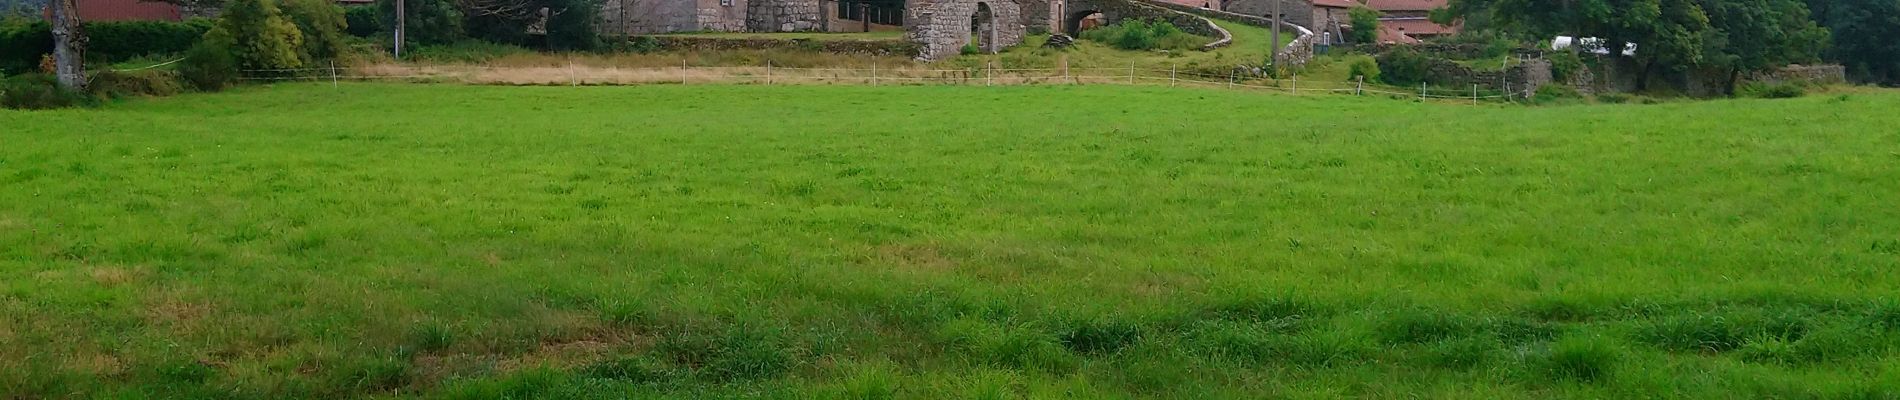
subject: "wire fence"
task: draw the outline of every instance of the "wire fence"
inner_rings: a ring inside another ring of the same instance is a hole
[[[1296,75],[1284,79],[1247,76],[1237,72],[1224,75],[1197,71],[1135,67],[981,68],[948,69],[936,68],[880,68],[876,66],[847,68],[807,68],[766,65],[754,67],[714,66],[644,67],[604,67],[572,64],[556,66],[412,65],[384,64],[358,67],[329,66],[314,68],[244,70],[242,79],[249,81],[377,81],[454,82],[476,84],[589,86],[598,85],[678,84],[857,85],[940,85],[985,86],[1114,84],[1184,87],[1205,87],[1282,92],[1294,94],[1318,93],[1352,95],[1373,95],[1424,100],[1462,100],[1475,104],[1489,102],[1510,102],[1529,97],[1530,91],[1472,85],[1466,89],[1421,84],[1416,91],[1356,81],[1302,80]]]

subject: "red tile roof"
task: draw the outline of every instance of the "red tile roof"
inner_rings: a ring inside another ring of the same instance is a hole
[[[107,21],[182,21],[183,14],[178,6],[166,3],[135,0],[76,0],[79,19],[86,22]],[[46,18],[51,19],[50,8],[43,13]]]
[[[1446,7],[1448,4],[1448,0],[1367,0],[1367,6],[1375,10],[1386,11],[1428,11],[1433,9]]]
[[[1350,0],[1313,0],[1312,4],[1317,7],[1336,8],[1350,8],[1362,5],[1356,1]]]
[[[1379,28],[1378,41],[1382,43],[1397,43],[1402,44],[1419,43],[1419,37],[1424,37],[1453,34],[1459,32],[1459,27],[1440,25],[1424,19],[1384,19],[1379,21]]]

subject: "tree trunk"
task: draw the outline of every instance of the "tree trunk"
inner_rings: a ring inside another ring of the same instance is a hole
[[[1739,68],[1732,68],[1727,80],[1725,87],[1725,94],[1732,97],[1736,92],[1737,87],[1741,71]]]
[[[55,43],[54,56],[56,77],[61,85],[71,90],[83,90],[87,82],[84,73],[83,61],[85,48],[88,40],[81,25],[76,6],[76,0],[52,0],[49,5],[53,19],[52,28]]]

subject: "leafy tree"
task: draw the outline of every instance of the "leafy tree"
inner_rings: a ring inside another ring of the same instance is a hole
[[[297,68],[304,65],[300,50],[305,40],[296,25],[286,19],[273,0],[233,0],[228,3],[216,27],[206,34],[206,41],[216,43],[227,43],[230,54],[240,67],[250,69],[284,69]]]
[[[300,50],[300,55],[307,65],[317,61],[333,59],[343,54],[346,50],[345,38],[347,25],[342,8],[329,0],[283,0],[282,10],[285,17],[296,26],[303,36],[303,44]]]
[[[1348,14],[1349,20],[1352,30],[1348,39],[1356,43],[1376,43],[1379,26],[1379,12],[1366,7],[1353,7]]]
[[[404,6],[406,16],[404,38],[406,43],[427,45],[452,43],[467,37],[463,28],[463,14],[451,0],[406,0]],[[378,0],[376,4],[384,27],[392,30],[395,26],[395,0]]]
[[[1900,85],[1900,0],[1807,0],[1815,20],[1832,32],[1831,39],[1832,46],[1825,56],[1846,66],[1856,80],[1892,85]]]
[[[510,6],[492,9],[474,8],[464,8],[469,35],[488,41],[557,50],[587,50],[600,46],[597,22],[599,18],[599,0],[496,0]],[[527,33],[527,28],[540,18],[537,11],[545,7],[550,14],[546,23],[545,43],[539,43],[541,39]]]
[[[1810,19],[1806,6],[1799,0],[1701,0],[1709,16],[1713,28],[1705,42],[1708,46],[1706,52],[1708,66],[1728,70],[1727,91],[1732,94],[1742,74],[1767,70],[1793,63],[1817,60],[1829,34]]]

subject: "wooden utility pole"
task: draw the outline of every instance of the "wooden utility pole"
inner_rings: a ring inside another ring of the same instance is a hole
[[[1282,4],[1285,0],[1272,0],[1272,17],[1273,25],[1270,29],[1270,54],[1269,58],[1271,66],[1275,68],[1279,67],[1279,52],[1280,48],[1279,41],[1282,24]]]
[[[395,12],[396,16],[394,34],[394,57],[399,60],[402,58],[402,50],[405,33],[405,26],[406,14],[404,0],[395,0]]]
[[[55,74],[61,86],[74,90],[83,90],[87,82],[84,73],[83,61],[87,39],[82,26],[76,5],[76,0],[53,0],[49,5],[53,20],[51,31],[54,37]]]

